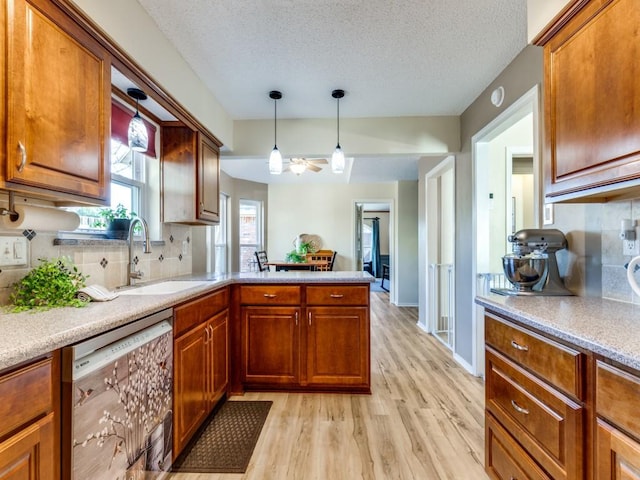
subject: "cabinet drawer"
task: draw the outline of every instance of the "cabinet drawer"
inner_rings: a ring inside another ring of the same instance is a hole
[[[52,358],[47,358],[8,374],[0,377],[0,429],[0,438],[19,427],[53,410]]]
[[[369,299],[369,287],[360,285],[356,286],[335,285],[337,286],[308,286],[306,290],[307,296],[307,305],[368,305]]]
[[[301,302],[300,286],[295,286],[273,285],[265,284],[263,285],[258,285],[240,286],[240,300],[241,304],[250,305],[299,305]]]
[[[596,371],[596,411],[598,415],[604,417],[636,437],[640,440],[640,416],[637,412],[640,408],[640,378],[610,365],[598,361]]]
[[[582,424],[583,408],[571,400],[547,385],[542,381],[490,348],[487,348],[486,357],[487,362],[486,377],[486,409],[494,415],[529,453],[536,460],[555,478],[582,478],[582,457],[583,447]]]
[[[228,287],[225,287],[205,296],[181,305],[174,309],[174,336],[177,336],[212,317],[217,313],[229,307],[229,296]]]
[[[486,343],[531,371],[539,375],[556,387],[580,400],[584,400],[584,390],[582,380],[582,373],[585,360],[584,354],[538,335],[506,322],[490,315],[485,315],[485,339]]]
[[[537,465],[522,449],[518,443],[488,414],[486,418],[485,455],[485,468],[488,474],[494,478],[501,480],[521,479],[522,480],[549,480],[552,478],[547,475]]]

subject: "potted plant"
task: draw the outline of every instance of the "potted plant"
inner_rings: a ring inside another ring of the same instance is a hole
[[[109,208],[103,208],[99,213],[101,220],[97,220],[93,225],[95,227],[106,227],[106,238],[127,240],[131,219],[136,216],[136,212],[128,212],[127,208],[120,204],[119,203],[115,209]]]

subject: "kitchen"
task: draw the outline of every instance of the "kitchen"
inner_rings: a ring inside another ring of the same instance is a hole
[[[603,296],[619,295],[625,288],[623,273],[613,260],[609,265],[602,252],[593,253],[594,243],[611,243],[611,236],[618,233],[620,219],[634,217],[632,201],[622,200],[606,204],[591,204],[557,205],[555,210],[556,226],[570,235],[571,252],[577,259],[578,271],[573,273],[571,286],[582,292],[598,291],[601,287]],[[464,238],[472,224],[471,215],[469,194],[471,190],[471,148],[467,140],[497,112],[483,108],[491,91],[500,84],[506,85],[507,92],[512,92],[516,98],[533,84],[542,82],[542,53],[533,47],[525,50],[514,61],[461,116],[462,142],[460,167],[456,171],[458,216],[457,221],[457,235],[458,269],[457,308],[459,320],[463,322],[472,316],[466,314],[472,309],[473,289],[471,282],[465,279],[464,265],[467,252]],[[170,234],[180,240],[180,246],[176,246],[171,259],[176,269],[182,268],[177,258],[181,255],[182,241],[189,237],[188,227],[172,226],[178,234]],[[458,354],[469,364],[473,363],[471,342],[460,338],[457,344]],[[216,117],[210,124],[220,128],[209,127],[220,136],[227,134],[229,125],[222,124]],[[604,287],[618,282],[623,289],[605,293]],[[602,274],[590,275],[592,267],[599,271],[598,259],[602,256]],[[412,205],[410,189],[415,187],[408,185],[407,204]],[[472,330],[462,323],[457,331],[463,332]],[[631,292],[627,289],[626,299],[633,300]],[[204,119],[211,115],[209,111],[201,113]],[[140,25],[131,25],[132,32]],[[404,292],[411,290],[404,288],[396,288]],[[404,210],[401,203],[397,211]],[[200,112],[193,111],[200,119]],[[101,271],[96,267],[96,276]],[[415,261],[416,254],[410,256]],[[522,84],[524,77],[526,85]]]

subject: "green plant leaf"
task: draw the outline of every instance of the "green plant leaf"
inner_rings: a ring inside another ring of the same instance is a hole
[[[71,306],[76,307],[86,306],[86,302],[76,298],[77,290],[85,286],[86,278],[67,257],[49,259],[39,258],[40,264],[34,268],[24,277],[13,285],[14,290],[9,297],[13,305],[12,311],[17,312],[28,310],[46,310],[52,308]]]

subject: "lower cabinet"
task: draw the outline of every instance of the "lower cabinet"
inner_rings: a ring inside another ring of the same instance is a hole
[[[243,332],[243,381],[246,385],[263,386],[294,386],[299,384],[300,358],[300,336],[299,332],[300,318],[300,308],[287,306],[246,306],[241,309]]]
[[[485,317],[486,364],[485,407],[485,469],[490,477],[496,479],[536,479],[581,480],[586,478],[587,447],[585,429],[587,419],[583,393],[585,389],[582,376],[586,362],[585,354],[502,318],[488,314]]]
[[[239,298],[242,305],[240,311],[242,329],[240,351],[241,374],[240,378],[243,388],[254,390],[346,391],[360,393],[370,393],[369,285],[337,285],[328,286],[254,285],[240,286]]]
[[[597,464],[596,469],[598,480],[605,480],[609,479],[622,480],[640,479],[640,417],[637,412],[640,405],[640,376],[628,372],[602,362],[598,361],[596,368],[596,412],[597,416],[596,449]]]
[[[174,421],[173,455],[175,459],[188,443],[206,418],[226,392],[228,384],[229,318],[227,288],[176,308],[175,313],[174,329],[177,333],[174,339]]]
[[[307,369],[307,381],[309,385],[325,385],[329,386],[344,385],[363,386],[369,384],[369,332],[368,307],[307,307]]]
[[[0,443],[0,480],[54,480],[60,478],[60,438],[58,414],[59,398],[59,364],[55,355],[20,368],[16,371],[0,376]]]

